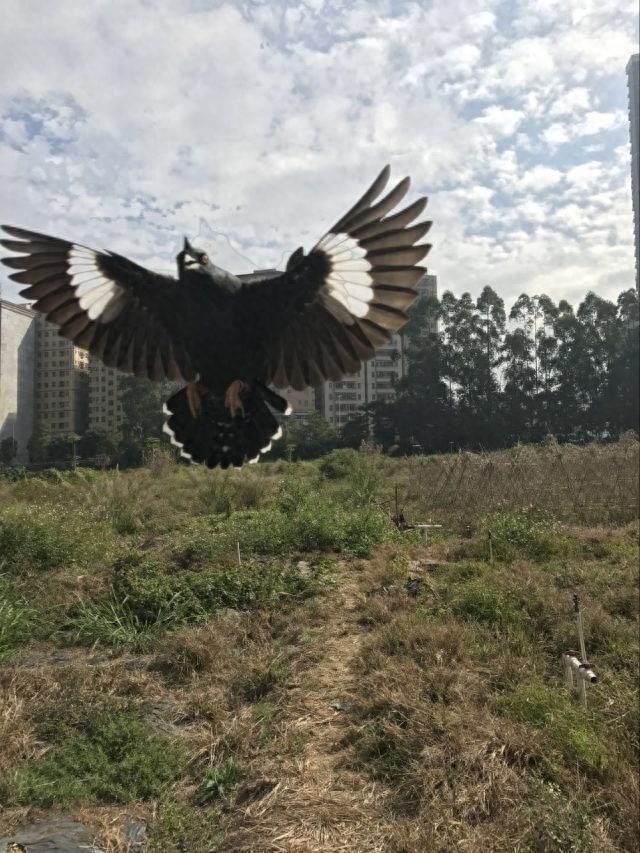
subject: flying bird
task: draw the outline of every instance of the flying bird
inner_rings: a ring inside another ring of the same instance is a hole
[[[405,312],[417,296],[416,285],[426,269],[418,265],[431,247],[417,242],[428,232],[432,222],[413,224],[428,202],[425,197],[392,214],[410,188],[407,177],[380,199],[391,173],[388,165],[356,204],[305,254],[301,247],[290,256],[285,271],[257,281],[246,281],[214,265],[208,255],[186,240],[177,258],[177,278],[153,272],[113,252],[100,252],[86,246],[7,225],[1,227],[11,239],[0,240],[4,247],[18,254],[1,260],[18,271],[9,278],[28,286],[20,293],[59,328],[59,334],[96,355],[108,366],[153,379],[184,380],[185,386],[166,401],[164,430],[186,459],[214,468],[256,461],[281,434],[277,414],[289,414],[288,401],[273,388],[298,390],[353,373],[407,321]]]

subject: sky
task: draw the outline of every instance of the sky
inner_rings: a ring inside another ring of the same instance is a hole
[[[216,264],[237,273],[282,265],[298,245],[308,250],[344,214],[388,161],[396,179],[411,175],[410,201],[426,193],[433,248],[426,262],[443,290],[476,295],[489,283],[510,305],[520,293],[542,293],[577,304],[590,289],[610,300],[635,284],[626,62],[638,48],[638,14],[630,0],[258,0],[46,0],[3,0],[0,36],[0,220],[120,253],[155,270],[171,272],[185,233],[211,252]],[[1,272],[2,297],[16,300],[18,288]]]

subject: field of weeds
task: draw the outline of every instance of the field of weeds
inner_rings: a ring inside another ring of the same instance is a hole
[[[113,853],[208,853],[212,851],[598,851],[638,850],[638,442],[630,437],[612,445],[523,447],[499,453],[391,460],[373,452],[335,451],[315,463],[274,462],[229,473],[181,467],[160,456],[146,469],[129,472],[49,472],[16,482],[0,481],[0,842],[23,839],[24,827],[64,818],[79,824],[96,849]],[[563,687],[561,652],[578,646],[572,594],[582,597],[589,657],[598,676],[584,709]],[[389,519],[395,511],[411,520],[435,524],[425,545],[416,531],[399,532]]]

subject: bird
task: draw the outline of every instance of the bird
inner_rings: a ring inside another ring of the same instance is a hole
[[[391,172],[387,164],[361,198],[321,238],[306,254],[302,246],[292,253],[283,271],[248,281],[215,265],[205,251],[194,246],[186,237],[177,258],[177,277],[155,273],[118,254],[8,225],[1,226],[7,237],[0,244],[15,254],[0,260],[16,271],[8,277],[26,286],[20,293],[59,330],[59,334],[98,357],[107,366],[154,380],[180,380],[185,384],[164,403],[164,429],[184,460],[212,467],[229,468],[257,461],[282,434],[281,416],[291,414],[287,399],[277,391],[288,388],[299,390],[354,373],[408,320],[406,312],[418,295],[416,285],[427,269],[419,264],[432,245],[419,242],[432,226],[430,220],[413,224],[427,206],[426,196],[393,213],[409,190],[410,178],[405,178],[384,195]]]

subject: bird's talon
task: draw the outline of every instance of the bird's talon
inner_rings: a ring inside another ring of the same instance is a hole
[[[200,415],[201,409],[201,393],[199,384],[196,382],[187,382],[186,391],[187,402],[191,414],[194,419]]]
[[[244,416],[245,412],[241,397],[242,394],[249,390],[249,385],[241,380],[234,380],[227,389],[225,396],[225,407],[228,408],[232,418],[235,418],[239,411]]]

